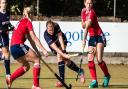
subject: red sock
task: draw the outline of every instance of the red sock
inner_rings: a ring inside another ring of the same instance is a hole
[[[12,81],[21,76],[25,73],[25,71],[23,65],[22,67],[18,68],[15,72],[11,74],[11,79]]]
[[[90,61],[89,60],[88,65],[90,72],[92,80],[97,80],[96,72],[95,65],[94,61]]]
[[[34,86],[39,86],[39,81],[40,71],[40,67],[39,63],[35,63],[33,69],[33,82]]]
[[[104,73],[105,76],[110,76],[110,75],[107,68],[106,64],[103,60],[102,62],[98,64]]]

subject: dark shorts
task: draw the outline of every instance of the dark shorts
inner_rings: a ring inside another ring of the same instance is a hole
[[[103,43],[105,48],[106,46],[106,39],[104,35],[102,36],[91,36],[88,43],[88,46],[91,46],[96,47],[97,43]]]
[[[0,47],[4,47],[9,46],[9,37],[8,33],[1,33],[0,36]]]
[[[27,53],[28,53],[29,47],[27,45],[21,44],[18,44],[11,46],[10,49],[12,55],[14,59],[16,59],[23,56]]]

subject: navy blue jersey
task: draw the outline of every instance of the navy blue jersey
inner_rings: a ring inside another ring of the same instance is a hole
[[[10,23],[10,13],[9,12],[3,13],[0,12],[0,30],[4,31],[8,30],[8,27]]]
[[[49,46],[52,51],[52,48],[50,46],[52,43],[55,43],[59,48],[60,44],[58,37],[58,33],[62,32],[62,36],[64,41],[64,44],[67,45],[67,41],[66,37],[62,31],[61,30],[58,24],[56,23],[55,22],[54,33],[55,34],[51,35],[47,32],[47,29],[44,33],[44,38],[48,45],[49,45]]]

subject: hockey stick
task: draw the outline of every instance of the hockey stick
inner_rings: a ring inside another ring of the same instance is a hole
[[[39,55],[40,59],[44,64],[53,74],[63,85],[66,89],[72,89],[72,85],[70,83],[69,86],[58,76],[60,75],[57,75],[49,65],[45,62],[41,56],[41,55],[37,49],[36,50],[37,54]]]
[[[81,56],[80,64],[80,68],[81,70],[81,66],[83,61],[83,55],[82,55]],[[80,70],[79,71],[77,75],[76,82],[78,79],[78,77],[80,73]],[[84,53],[84,47],[82,53],[83,54]]]
[[[81,70],[83,60],[84,48],[83,49],[80,62],[80,67],[79,67]],[[94,49],[90,50],[92,51],[87,51],[86,54],[90,54],[94,52]],[[77,82],[78,79],[79,74],[80,76],[80,71],[81,71],[80,69],[77,75],[76,80]]]
[[[71,89],[72,87],[72,85],[70,83],[69,86],[56,74],[53,70],[42,58],[41,56],[40,58],[41,60],[44,64],[54,75],[63,85],[66,89]]]

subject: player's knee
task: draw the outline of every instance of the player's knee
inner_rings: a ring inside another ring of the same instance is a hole
[[[88,61],[93,61],[94,59],[94,55],[89,55],[88,57]]]
[[[30,69],[30,65],[31,64],[27,63],[23,65],[24,70],[27,71]]]
[[[100,57],[97,57],[97,62],[100,63],[104,60]]]
[[[102,63],[104,61],[101,59],[97,59],[98,64]]]
[[[3,52],[3,55],[6,61],[6,58],[8,61],[10,54],[9,52]]]
[[[73,62],[70,60],[68,60],[65,62],[67,66],[71,64]]]
[[[34,68],[40,68],[40,63],[34,63]]]

